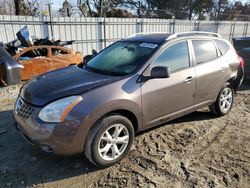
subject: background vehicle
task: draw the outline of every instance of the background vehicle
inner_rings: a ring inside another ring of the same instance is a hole
[[[25,84],[21,90],[14,109],[14,117],[25,138],[34,145],[47,152],[52,152],[58,154],[69,155],[84,152],[88,159],[95,164],[102,167],[113,165],[126,156],[130,149],[135,133],[187,114],[207,105],[218,117],[226,114],[232,109],[234,94],[240,84],[238,70],[243,67],[244,62],[241,61],[232,45],[215,33],[190,32],[188,33],[168,34],[164,33],[152,34],[138,34],[116,42],[96,55],[83,65],[79,66],[71,66],[39,76]]]
[[[11,57],[9,53],[0,45],[0,84],[4,84],[3,83],[8,85],[15,84],[20,82],[20,76],[22,68],[23,70],[23,65],[22,65]]]
[[[19,53],[14,56],[13,58],[17,61],[21,63],[24,67],[21,74],[21,80],[27,80],[32,78],[40,74],[53,70],[68,66],[68,65],[73,64],[79,64],[83,61],[83,57],[80,52],[75,52],[72,50],[64,47],[56,46],[46,46],[40,45],[42,46],[38,46],[30,47],[26,48]]]
[[[245,73],[244,76],[245,74],[245,79],[246,79],[250,80],[250,37],[236,37],[238,38],[233,38],[233,44],[238,53],[244,60],[245,64],[244,69]]]

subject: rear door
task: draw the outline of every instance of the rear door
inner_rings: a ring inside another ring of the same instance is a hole
[[[213,41],[211,40],[197,39],[199,40],[192,40],[193,49],[195,62],[196,66],[195,65],[195,70],[197,78],[196,83],[197,83],[196,87],[195,104],[198,105],[202,105],[208,103],[209,103],[215,99],[216,99],[217,95],[218,95],[219,91],[224,83],[225,74],[224,74],[229,67],[227,63],[222,61],[218,61],[218,52],[216,47],[215,46]]]
[[[190,110],[194,104],[195,80],[195,73],[194,68],[190,65],[190,61],[189,50],[187,41],[183,40],[175,43],[165,48],[160,54],[152,63],[145,72],[144,75],[149,75],[152,68],[156,66],[165,66],[171,68],[171,74],[169,78],[159,79],[151,79],[143,83],[141,87],[142,97],[142,109],[145,123],[147,127],[163,122],[181,113],[186,111],[189,107]]]

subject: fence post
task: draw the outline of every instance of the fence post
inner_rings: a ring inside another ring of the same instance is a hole
[[[139,20],[137,17],[136,22],[135,28],[136,27],[135,29],[136,33],[140,33],[140,19]]]
[[[243,36],[246,37],[247,36],[248,28],[248,22],[247,22],[245,23],[244,23]]]
[[[170,23],[169,24],[169,31],[170,33],[174,33],[175,31],[175,18],[171,19],[169,19]]]
[[[142,18],[140,23],[141,25],[141,31],[139,32],[143,33],[143,18]]]
[[[196,20],[194,23],[194,29],[195,31],[199,31],[200,23],[200,22]]]
[[[48,7],[50,20],[50,25],[51,35],[52,41],[54,38],[54,34],[52,22],[52,16],[51,9],[51,5],[54,3],[48,3]]]
[[[246,35],[245,36],[249,35],[248,34],[248,29],[249,23],[247,21],[246,26]]]
[[[107,42],[106,33],[106,21],[104,16],[103,25],[103,29],[104,33],[103,31],[104,37],[103,36],[104,44],[105,49],[107,47],[106,40]]]
[[[103,48],[103,38],[102,34],[103,36],[102,32],[103,28],[102,27],[102,18],[100,17],[98,18],[97,19],[97,37],[99,45],[98,44],[99,48],[99,50],[100,52]]]
[[[219,27],[219,21],[216,21],[215,24],[216,29],[216,33],[218,33]]]
[[[44,16],[42,16],[42,24],[43,22],[42,26],[43,36],[44,38],[49,37],[49,28],[48,21],[46,21]]]
[[[175,23],[176,25],[175,20],[175,16],[173,16],[172,25],[172,33],[175,33]]]
[[[231,22],[230,32],[229,37],[229,41],[232,41],[232,39],[234,36],[235,28],[236,24],[236,20],[232,21],[234,22]]]

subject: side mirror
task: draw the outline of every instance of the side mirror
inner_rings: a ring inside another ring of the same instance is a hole
[[[97,54],[97,51],[94,49],[92,49],[92,54],[90,55],[86,55],[84,58],[84,63],[86,63]]]
[[[94,57],[97,53],[98,52],[94,49],[92,49],[92,53]]]
[[[150,76],[151,79],[156,78],[169,78],[170,76],[170,69],[171,68],[162,66],[159,66],[152,68]]]
[[[87,55],[85,56],[84,57],[84,61],[85,63],[89,61],[93,56],[94,55]]]

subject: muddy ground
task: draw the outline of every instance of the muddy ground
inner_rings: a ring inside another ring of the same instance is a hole
[[[66,158],[45,154],[35,150],[25,143],[18,131],[16,131],[12,118],[12,111],[14,100],[17,94],[20,85],[6,88],[0,88],[0,187],[93,187],[250,187],[250,84],[243,86],[235,100],[235,104],[231,112],[226,116],[219,118],[214,116],[205,108],[196,112],[140,134],[135,138],[132,149],[128,156],[118,164],[112,167],[105,169],[99,169],[90,164],[83,156],[78,156]]]

